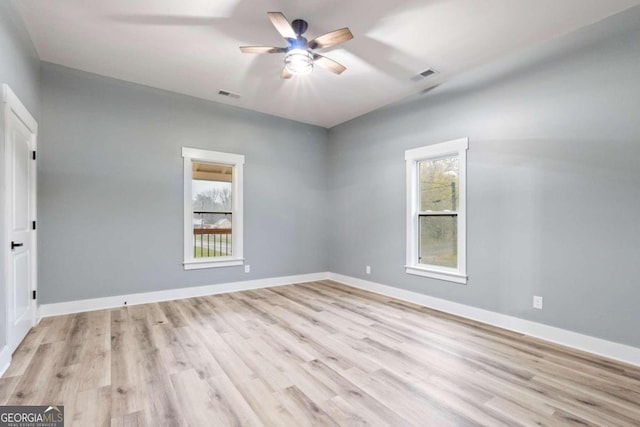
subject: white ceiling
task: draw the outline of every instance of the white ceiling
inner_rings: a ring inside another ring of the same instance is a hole
[[[106,76],[155,87],[325,127],[331,127],[442,82],[456,74],[541,41],[557,37],[638,4],[638,0],[297,0],[14,0],[42,60]],[[259,55],[241,54],[238,47],[242,45],[286,45],[266,16],[267,11],[282,11],[288,19],[303,18],[309,22],[308,39],[348,25],[355,39],[322,53],[348,67],[342,75],[335,75],[317,67],[310,75],[283,80],[279,76],[283,63],[283,54]],[[438,69],[438,75],[416,82],[409,79],[428,68]],[[240,99],[225,98],[217,94],[220,89],[240,94]]]

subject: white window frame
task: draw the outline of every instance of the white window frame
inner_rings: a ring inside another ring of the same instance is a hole
[[[221,267],[238,266],[244,264],[243,251],[243,166],[245,161],[242,155],[192,148],[183,147],[182,152],[184,164],[184,260],[183,265],[186,270]],[[194,258],[193,253],[194,241],[193,228],[192,193],[192,161],[197,161],[227,165],[232,167],[232,256],[222,257]]]
[[[466,259],[466,154],[468,147],[468,137],[408,150],[405,152],[407,197],[406,240],[406,260],[405,271],[409,274],[433,278],[463,284],[467,284]],[[418,262],[419,246],[419,170],[418,163],[421,161],[441,158],[448,156],[457,156],[459,165],[459,202],[457,208],[458,232],[457,231],[458,264],[457,268],[452,268],[423,264]]]

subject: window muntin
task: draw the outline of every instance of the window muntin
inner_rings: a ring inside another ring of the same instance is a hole
[[[405,268],[407,273],[462,283],[466,283],[466,153],[469,140],[463,139],[407,150],[405,154],[407,165],[407,260]]]
[[[244,156],[235,154],[217,152],[183,147],[184,169],[184,269],[191,269],[240,265],[243,263],[242,250],[243,219],[242,208],[242,189]]]

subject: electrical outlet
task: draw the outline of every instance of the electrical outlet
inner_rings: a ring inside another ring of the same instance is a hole
[[[371,266],[367,265],[366,268],[366,274],[371,274]]]
[[[245,265],[244,268],[244,272],[246,273],[250,273],[250,265]]]
[[[534,296],[533,299],[533,308],[542,310],[543,306],[543,297],[539,296]]]

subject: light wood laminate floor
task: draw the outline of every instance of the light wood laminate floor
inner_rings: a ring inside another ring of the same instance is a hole
[[[67,426],[188,425],[192,426],[259,425],[288,426],[320,425],[427,426],[556,426],[565,425],[640,426],[640,369],[514,333],[327,281],[317,282],[46,318],[28,334],[0,382],[0,404],[64,404]]]

